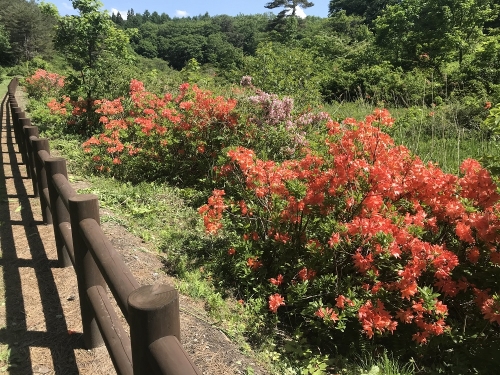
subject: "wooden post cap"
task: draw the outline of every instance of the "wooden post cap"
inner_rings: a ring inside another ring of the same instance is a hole
[[[147,285],[140,287],[132,292],[128,298],[128,302],[130,306],[138,310],[147,311],[152,311],[157,310],[169,305],[178,299],[178,295],[177,291],[174,287],[167,285],[161,284],[159,285]]]

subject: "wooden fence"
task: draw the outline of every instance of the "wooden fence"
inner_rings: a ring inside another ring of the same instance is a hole
[[[8,99],[15,139],[27,170],[28,177],[32,179],[34,195],[40,199],[44,223],[53,225],[59,265],[65,267],[73,265],[77,278],[85,346],[89,349],[105,344],[118,374],[147,375],[151,374],[172,375],[201,375],[201,371],[194,365],[180,343],[180,326],[178,293],[173,287],[166,285],[139,285],[100,227],[99,206],[97,195],[78,195],[67,180],[66,159],[51,156],[47,139],[39,138],[38,128],[33,126],[18,104],[15,95],[19,83],[15,77],[8,86]],[[113,295],[130,328],[130,338],[126,333],[107,296],[106,285]]]

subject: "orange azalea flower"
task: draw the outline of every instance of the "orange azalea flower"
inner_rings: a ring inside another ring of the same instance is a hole
[[[276,277],[278,278],[270,278],[269,281],[274,285],[278,286],[282,284],[283,280],[283,276],[280,274]]]
[[[269,304],[269,310],[274,313],[276,313],[279,307],[285,305],[285,300],[280,294],[276,293],[276,294],[270,296],[268,306]]]
[[[258,270],[263,264],[262,262],[257,259],[259,258],[255,258],[249,257],[247,261],[247,265],[253,270]]]
[[[457,223],[455,231],[460,240],[461,240],[468,243],[474,243],[474,239],[472,236],[472,232],[470,226],[467,225],[461,221]]]
[[[337,312],[332,308],[328,307],[324,308],[320,308],[315,312],[315,316],[326,320],[330,320],[334,322],[338,321],[339,320]]]
[[[347,303],[351,307],[355,305],[350,299],[342,295],[339,295],[336,300],[336,307],[344,309],[343,308],[345,307],[345,303]]]
[[[312,280],[316,276],[316,272],[313,270],[309,270],[305,267],[298,272],[298,274],[299,278],[303,281],[308,280]]]
[[[241,212],[242,215],[246,215],[248,213],[248,209],[244,201],[242,199],[240,202],[239,200],[239,204]]]
[[[478,248],[477,247],[473,247],[473,248],[467,251],[467,258],[470,262],[474,264],[477,263],[480,257],[480,253]]]
[[[320,318],[324,318],[325,316],[324,312],[322,308],[320,308],[315,312],[315,316],[319,317]]]

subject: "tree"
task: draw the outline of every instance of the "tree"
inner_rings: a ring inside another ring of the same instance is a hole
[[[314,3],[306,0],[275,0],[270,2],[265,5],[265,8],[269,9],[273,9],[281,7],[285,8],[278,14],[278,18],[282,18],[288,16],[296,17],[297,7],[301,6],[300,7],[304,9],[314,6]]]
[[[39,55],[50,55],[53,47],[52,41],[53,35],[53,28],[56,22],[55,14],[51,14],[44,5],[40,6],[34,1],[15,0],[11,1],[0,0],[0,16],[6,32],[9,36],[9,43],[11,47],[11,56],[3,56],[3,60],[7,58],[15,63],[21,61],[28,61]]]
[[[160,16],[160,22],[158,23],[162,24],[167,22],[171,20],[170,16],[167,14],[163,12],[162,12]]]
[[[58,9],[56,5],[52,3],[49,3],[42,1],[38,4],[38,6],[43,14],[51,16],[55,19],[59,19],[60,15]]]
[[[154,58],[158,56],[158,52],[157,47],[158,43],[157,39],[158,33],[158,25],[154,24],[151,22],[146,22],[140,26],[137,34],[132,38],[131,43],[135,51],[141,55],[150,58]]]
[[[154,11],[151,15],[149,19],[149,21],[156,24],[160,24],[161,23],[161,19],[159,13],[156,11]]]
[[[131,9],[127,11],[127,18],[125,23],[125,27],[128,28],[136,28],[140,26],[143,22],[143,18],[141,14],[139,13],[135,13],[133,9]]]
[[[86,68],[92,69],[104,53],[112,53],[123,57],[127,56],[127,48],[129,40],[128,35],[114,26],[107,12],[99,10],[103,4],[96,0],[72,0],[73,7],[79,11],[79,15],[66,16],[60,19],[57,27],[55,40],[56,48],[64,54],[74,69],[81,72]]]
[[[383,48],[394,53],[397,62],[409,62],[424,58],[429,59],[437,65],[443,62],[457,61],[461,64],[465,54],[472,51],[474,47],[483,35],[483,31],[486,23],[498,17],[498,9],[495,5],[493,0],[407,0],[403,3],[388,6],[374,22],[377,43]]]
[[[232,23],[231,28],[226,31],[223,30],[227,36],[229,42],[234,46],[238,48],[242,48],[243,52],[248,55],[254,55],[260,42],[264,39],[264,35],[266,26],[270,19],[269,15],[239,15],[231,19]]]
[[[193,34],[189,34],[187,35],[183,35],[172,37],[168,39],[162,39],[162,48],[159,52],[160,57],[169,62],[173,68],[180,70],[185,66],[188,61],[194,58],[198,61],[204,61],[204,52],[206,43],[206,39],[204,36]]]
[[[296,100],[297,108],[302,109],[308,105],[319,102],[320,96],[321,64],[316,61],[311,53],[307,53],[304,49],[282,45],[282,44],[269,42],[260,44],[254,57],[246,57],[243,70],[244,74],[252,76],[255,86],[267,92],[279,95],[291,96]]]
[[[116,15],[116,18],[114,22],[119,26],[122,27],[124,23],[123,17],[122,16],[120,12],[118,11]]]
[[[9,54],[10,56],[11,48],[9,40],[9,35],[2,24],[0,24],[0,64],[3,64],[2,65],[6,62],[5,59]]]
[[[388,5],[393,5],[401,2],[401,0],[331,0],[329,4],[329,16],[332,16],[339,12],[344,11],[347,15],[351,15],[360,16],[365,18],[367,23],[371,23],[386,7]]]
[[[208,35],[205,48],[205,61],[219,68],[219,69],[223,75],[227,74],[234,70],[241,65],[243,57],[243,53],[241,49],[236,48],[226,40],[226,38],[223,33]]]
[[[126,66],[130,62],[129,45],[129,35],[124,31],[116,27],[106,11],[101,10],[102,4],[96,0],[72,0],[73,6],[80,14],[62,17],[59,21],[56,29],[55,46],[66,58],[76,72],[68,77],[70,82],[71,94],[76,97],[83,94],[87,101],[87,114],[92,114],[92,101],[97,97],[111,94],[110,90],[117,88],[116,81],[121,78],[111,67]],[[89,128],[82,129],[88,134],[93,130],[91,123]]]
[[[345,10],[338,12],[328,18],[328,22],[327,27],[337,36],[347,44],[358,43],[365,40],[371,39],[374,36],[365,23],[365,19],[361,16],[355,15],[348,15]]]

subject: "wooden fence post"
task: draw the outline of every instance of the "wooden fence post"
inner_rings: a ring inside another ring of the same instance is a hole
[[[24,132],[22,124],[22,120],[26,118],[26,115],[24,111],[20,110],[15,113],[16,117],[16,120],[15,125],[17,128],[18,133],[19,137],[18,144],[18,151],[21,155],[23,164],[27,167],[27,156],[25,152],[26,148],[25,141]]]
[[[44,190],[48,189],[46,172],[44,164],[37,153],[40,151],[50,152],[48,139],[41,138],[32,141],[33,154],[35,162],[38,188],[40,199],[42,214],[44,223],[48,224],[52,224],[52,217],[49,205],[48,204],[45,199]]]
[[[9,98],[9,104],[8,108],[10,111],[10,120],[14,121],[13,120],[13,109],[18,107],[18,104],[16,99],[14,98],[16,97],[13,97]]]
[[[18,145],[18,150],[22,155],[22,148],[21,146],[23,142],[22,136],[22,132],[20,126],[20,121],[19,121],[21,117],[25,117],[25,114],[21,107],[15,107],[13,111],[13,118],[14,116],[13,127],[14,125],[16,131],[19,138],[16,141]],[[23,157],[23,161],[24,163],[24,159]]]
[[[80,227],[80,222],[85,219],[93,219],[100,223],[99,214],[99,205],[97,196],[89,194],[84,195],[79,195],[69,198],[69,209],[72,231],[75,261],[75,270],[77,277],[84,338],[85,345],[88,350],[103,345],[104,342],[98,327],[93,309],[87,294],[87,289],[94,286],[101,286],[106,290],[106,283],[85,243]]]
[[[20,80],[16,77],[12,79],[8,86],[8,91],[10,97],[10,95],[14,96],[18,86],[19,81]]]
[[[73,265],[67,251],[65,251],[65,246],[63,238],[59,228],[59,225],[64,222],[70,222],[70,215],[61,198],[56,188],[53,178],[54,175],[61,174],[67,179],[67,173],[66,160],[63,158],[50,158],[45,163],[48,185],[53,224],[54,233],[56,244],[59,266],[62,267],[68,267]]]
[[[13,128],[15,137],[15,141],[19,148],[20,140],[19,128],[17,125],[17,114],[21,111],[23,111],[17,105],[17,103],[13,104],[11,102],[11,117],[12,121],[11,126]]]
[[[11,118],[10,118],[12,121],[12,116],[13,108],[17,108],[18,106],[17,99],[16,101],[15,97],[11,97],[13,98],[9,98],[9,107],[11,115],[10,114]]]
[[[152,373],[149,363],[149,345],[161,337],[170,336],[175,336],[180,342],[180,328],[179,305],[178,293],[172,286],[166,285],[147,285],[139,288],[132,292],[128,299],[130,332],[132,355],[133,371],[134,375],[143,375]]]
[[[28,170],[31,172],[27,175],[31,177],[34,194],[35,197],[39,197],[38,184],[37,182],[35,158],[33,154],[33,149],[30,137],[34,136],[34,137],[38,138],[39,134],[38,127],[29,125],[25,125],[23,126],[26,142],[26,152],[29,166]]]
[[[25,131],[25,127],[31,126],[31,121],[29,118],[23,117],[19,119],[19,120],[22,137],[22,149],[21,153],[23,154],[23,159],[25,163],[26,167],[27,175],[30,179],[31,177],[31,173],[29,153],[27,151],[27,146],[29,142],[29,137]]]
[[[13,109],[14,107],[18,107],[17,100],[16,102],[15,96],[9,96],[9,104],[7,107],[6,115],[8,124],[9,124],[10,128],[14,130],[14,135],[15,133],[15,128],[13,124],[13,113],[12,115]]]

